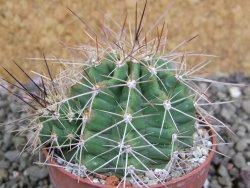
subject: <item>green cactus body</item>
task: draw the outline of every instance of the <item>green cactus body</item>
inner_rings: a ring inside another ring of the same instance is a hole
[[[117,175],[124,176],[129,166],[133,166],[136,169],[147,171],[154,168],[164,168],[170,159],[173,152],[186,147],[192,144],[192,136],[195,130],[194,126],[196,111],[193,100],[186,86],[176,78],[174,73],[171,69],[170,63],[162,59],[148,58],[148,60],[137,60],[125,59],[121,62],[114,54],[110,54],[103,59],[99,65],[86,67],[82,73],[82,79],[71,87],[71,93],[67,100],[59,102],[54,111],[49,113],[48,117],[44,115],[40,117],[40,121],[44,123],[41,131],[40,138],[43,143],[50,139],[53,132],[56,136],[56,141],[52,145],[62,145],[62,150],[67,160],[73,160],[83,165],[91,172],[112,172]],[[173,135],[179,135],[183,136],[177,139],[181,141],[173,144]],[[58,120],[50,118],[56,111],[59,116]],[[73,112],[73,118],[69,119],[69,112]],[[155,68],[160,66],[160,70]]]

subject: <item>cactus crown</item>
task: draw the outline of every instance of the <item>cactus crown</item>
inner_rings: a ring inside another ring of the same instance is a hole
[[[28,127],[35,132],[33,142],[35,149],[42,147],[48,148],[50,157],[59,157],[71,164],[76,164],[85,175],[93,173],[104,173],[115,174],[121,178],[121,182],[125,182],[126,178],[130,176],[137,179],[139,173],[148,173],[157,168],[169,170],[169,162],[176,158],[176,152],[183,151],[187,148],[193,146],[193,135],[201,121],[205,126],[209,124],[204,120],[205,116],[213,117],[198,105],[199,100],[210,103],[193,81],[199,78],[191,76],[197,71],[203,67],[203,65],[190,69],[186,69],[186,57],[198,54],[176,52],[177,48],[168,53],[165,53],[166,40],[163,36],[164,25],[155,39],[150,41],[145,37],[140,38],[142,29],[141,25],[146,5],[145,6],[140,21],[134,32],[134,36],[125,32],[126,20],[118,33],[111,30],[108,38],[107,33],[103,36],[98,35],[91,30],[87,30],[96,43],[96,47],[86,46],[77,48],[87,57],[83,62],[59,60],[66,67],[53,79],[47,63],[48,59],[44,58],[50,76],[42,76],[41,85],[37,86],[41,92],[41,96],[28,92],[29,96],[33,99],[33,103],[28,103],[34,110],[34,118]]]

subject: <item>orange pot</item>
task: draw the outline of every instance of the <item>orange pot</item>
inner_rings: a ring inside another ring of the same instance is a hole
[[[162,187],[171,188],[201,188],[203,185],[206,179],[209,169],[210,164],[215,152],[216,146],[216,138],[214,134],[213,133],[212,140],[213,146],[210,152],[206,161],[201,165],[197,168],[193,170],[193,171],[181,177],[173,179],[163,184],[156,185],[152,186],[149,187],[151,188],[164,188]],[[48,170],[50,176],[51,182],[55,188],[115,188],[115,186],[99,184],[100,183],[94,183],[90,182],[87,178],[79,178],[79,177],[68,172],[62,168],[49,166]],[[56,164],[54,160],[49,159],[50,164]],[[48,157],[48,152],[44,149],[43,151],[46,157],[47,155]]]

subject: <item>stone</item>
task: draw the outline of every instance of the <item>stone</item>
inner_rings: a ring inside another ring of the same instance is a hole
[[[240,169],[241,168],[245,166],[246,165],[246,161],[242,153],[236,153],[238,154],[234,155],[232,159],[235,166]]]
[[[233,118],[235,115],[236,111],[236,107],[232,104],[226,104],[224,105],[223,105],[222,109],[220,113],[220,114],[226,121],[231,122],[233,121],[231,120],[235,120]]]
[[[221,100],[225,100],[227,97],[228,96],[224,93],[219,91],[217,94],[218,98]]]
[[[8,106],[8,101],[6,100],[0,100],[0,108],[4,108],[4,107]]]
[[[3,139],[4,146],[3,144],[4,150],[7,150],[12,144],[12,135],[7,133],[5,133]]]
[[[218,180],[219,184],[223,186],[223,187],[226,186],[231,187],[232,185],[232,184],[231,180],[229,176],[225,176],[227,177],[219,177]]]
[[[227,91],[227,87],[225,85],[221,84],[212,84],[212,85],[214,92],[218,93],[219,92],[226,93]]]
[[[1,149],[0,151],[0,160],[3,160],[4,156],[4,153]]]
[[[242,138],[245,137],[246,133],[247,132],[243,131],[240,130],[236,132],[237,135]]]
[[[248,121],[243,121],[239,122],[240,127],[241,126],[243,126],[247,129],[245,130],[250,133],[250,122]]]
[[[239,170],[238,169],[234,167],[234,169],[233,167],[230,171],[229,169],[229,174],[235,178],[238,178],[240,174]]]
[[[241,91],[239,87],[238,87],[233,86],[229,88],[229,92],[231,97],[234,98],[238,98],[242,95]]]
[[[250,96],[250,87],[248,86],[249,87],[245,87],[243,88],[243,92],[246,96]]]
[[[244,155],[247,161],[250,161],[250,151],[246,151],[248,152],[244,152]]]
[[[10,150],[12,151],[7,151],[4,155],[5,158],[11,162],[18,161],[20,157],[19,154],[21,153],[17,150]]]
[[[249,114],[250,114],[250,100],[246,100],[248,101],[243,101],[243,103],[242,107],[245,112]]]
[[[16,111],[21,110],[21,107],[20,106],[15,103],[17,102],[13,102],[11,103],[10,104],[10,108],[11,112],[18,112]],[[16,115],[18,115],[17,113]]]
[[[230,137],[230,141],[234,143],[238,142],[240,139],[238,135],[234,134]]]
[[[48,175],[48,173],[47,168],[43,167],[35,166],[31,166],[29,167],[25,170],[24,174],[29,176],[31,180],[31,181],[35,182],[42,179],[46,178]]]
[[[227,168],[223,165],[220,165],[218,169],[218,174],[223,177],[228,176],[229,176]]]
[[[209,188],[209,182],[207,178],[203,186],[203,188]]]
[[[2,87],[0,87],[1,99],[4,100],[6,99],[9,94],[9,92],[5,89]],[[1,79],[0,84],[6,87],[8,86],[8,83],[7,82],[3,82]]]
[[[221,156],[219,154],[215,154],[217,155],[214,155],[213,160],[214,161],[212,161],[214,165],[219,165],[221,162]]]
[[[218,182],[218,181],[214,179],[215,180],[212,180],[210,184],[210,188],[221,188],[221,187]]]
[[[15,188],[19,188],[17,187],[18,185],[16,181],[18,180],[14,179],[9,180],[11,181],[6,182],[5,186],[8,187]]]
[[[11,166],[10,165],[9,161],[5,160],[1,160],[0,163],[0,169],[7,169]]]
[[[3,108],[1,108],[0,111],[0,122],[4,122],[5,120],[5,116],[6,114]]]
[[[26,142],[25,138],[18,136],[19,137],[14,137],[13,140],[14,144],[16,149],[22,150],[24,146],[26,143]]]
[[[245,183],[239,182],[237,184],[237,188],[250,188],[250,187],[247,187],[243,184]]]
[[[28,163],[27,159],[22,158],[22,161],[21,159],[18,167],[18,169],[21,171],[23,171],[28,165],[27,161]]]
[[[242,169],[240,174],[243,180],[244,184],[246,188],[250,188],[250,167],[246,167],[242,168]]]
[[[217,150],[225,155],[228,155],[230,149],[229,149],[228,145],[226,145],[222,144],[224,145],[219,145],[217,146]]]
[[[231,115],[235,115],[236,113],[236,109],[235,105],[232,104],[234,103],[228,103],[223,105],[228,111]]]
[[[236,153],[234,149],[233,148],[229,150],[228,155],[230,157],[234,156]]]
[[[0,182],[1,182],[7,178],[8,177],[8,173],[7,170],[3,169],[0,169]]]
[[[249,143],[250,145],[250,139],[246,138],[243,138],[241,139],[236,143],[235,148],[237,151],[241,152],[245,150],[248,146]]]
[[[230,121],[232,117],[231,115],[226,108],[222,108],[220,115],[227,121]]]
[[[245,137],[246,133],[246,128],[243,126],[239,126],[237,131],[236,134],[240,137]]]
[[[233,83],[234,82],[239,83],[243,83],[245,81],[245,77],[244,73],[241,73],[240,72],[232,74],[228,77],[231,77]]]
[[[217,171],[217,169],[215,169],[214,165],[210,165],[209,170],[209,175],[214,175]]]

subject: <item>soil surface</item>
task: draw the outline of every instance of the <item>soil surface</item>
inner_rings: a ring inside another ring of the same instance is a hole
[[[128,18],[133,26],[134,19],[135,1],[131,0],[118,1],[114,0],[75,0],[74,2],[67,0],[46,0],[42,1],[24,0],[14,0],[10,1],[0,0],[0,44],[1,48],[0,53],[1,64],[15,74],[20,74],[12,62],[14,60],[23,66],[27,70],[44,70],[44,63],[34,62],[26,60],[27,57],[42,57],[43,52],[48,57],[56,56],[60,57],[73,58],[64,47],[64,44],[71,45],[79,45],[85,43],[90,43],[89,39],[83,31],[84,26],[70,12],[67,7],[71,9],[86,21],[90,26],[98,31],[101,28],[99,23],[103,23],[105,16],[109,17],[122,25],[126,12],[128,13]],[[168,26],[168,34],[169,44],[168,49],[171,49],[182,41],[199,33],[200,37],[188,44],[183,50],[190,49],[195,50],[199,50],[220,56],[219,58],[215,59],[208,69],[208,73],[229,72],[244,72],[250,75],[250,55],[249,51],[250,43],[250,27],[249,23],[250,17],[250,1],[238,0],[222,0],[218,1],[214,0],[156,0],[149,0],[146,15],[145,29],[149,29],[168,7],[169,12],[165,20]],[[142,12],[144,0],[138,1],[138,13]],[[1,67],[0,74],[3,77],[8,77]]]

